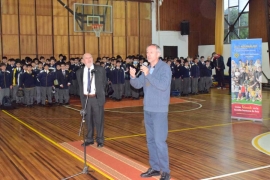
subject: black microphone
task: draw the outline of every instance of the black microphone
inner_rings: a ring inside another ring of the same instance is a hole
[[[141,65],[147,67],[148,66],[148,62],[145,62]],[[137,72],[136,77],[141,73],[141,70]]]
[[[92,75],[98,70],[92,69],[91,72]]]

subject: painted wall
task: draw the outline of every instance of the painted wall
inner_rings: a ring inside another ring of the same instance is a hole
[[[267,77],[269,80],[270,78],[270,71],[269,56],[267,51],[268,49],[268,44],[267,42],[263,42],[262,49],[262,69],[264,73]],[[212,52],[216,51],[215,50],[215,46],[213,45],[201,45],[199,46],[198,47],[198,51],[200,56],[206,56],[204,57],[211,56]],[[231,55],[231,45],[229,44],[224,44],[224,54],[223,52],[224,62],[226,67],[225,72],[225,74],[228,74],[228,68],[226,65],[228,59]],[[264,76],[263,78],[263,83],[267,83],[268,82],[266,78]],[[213,74],[215,74],[214,70],[213,69]]]
[[[152,5],[152,43],[157,44],[161,47],[161,48],[163,51],[163,46],[178,46],[178,57],[183,56],[183,57],[187,57],[188,55],[188,36],[186,35],[182,36],[180,31],[157,31],[157,24],[158,20],[157,15],[157,9],[156,2],[153,2]],[[162,52],[162,56],[163,56],[163,52]]]

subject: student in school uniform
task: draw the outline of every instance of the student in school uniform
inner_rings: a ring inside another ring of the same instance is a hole
[[[125,77],[125,87],[124,85],[125,89],[125,98],[130,98],[131,96],[131,91],[130,78],[130,74],[129,69],[130,71],[130,66],[131,66],[129,57],[126,58],[126,62]]]
[[[120,67],[121,65],[121,63],[118,59],[116,62],[116,66],[114,70],[113,70],[111,74],[112,76],[112,84],[114,91],[113,97],[114,97],[116,101],[121,101],[122,99],[123,85],[125,80],[124,77],[124,70]]]
[[[200,71],[200,78],[198,84],[198,89],[199,93],[203,93],[203,92],[205,89],[205,79],[204,75],[205,63],[204,56],[201,56],[200,60],[199,60],[198,64]]]
[[[13,69],[12,74],[12,86],[13,84],[12,93],[12,101],[18,103],[19,103],[20,98],[18,97],[17,96],[17,92],[19,88],[18,83],[19,85],[18,77],[19,79],[19,75],[22,71],[21,65],[20,61],[17,61],[16,64],[16,68]]]
[[[198,93],[198,81],[200,77],[200,69],[198,65],[198,59],[197,56],[194,60],[194,64],[192,65],[190,70],[191,74],[191,92],[193,95],[197,95]]]
[[[3,56],[2,58],[2,62],[0,63],[6,64],[4,65],[8,66],[8,61],[6,56]]]
[[[134,88],[135,87],[131,86],[131,95],[133,100],[139,100],[139,90]],[[136,75],[139,76],[140,76],[141,73],[139,73],[140,69],[140,66],[138,64],[137,58],[136,60],[134,56],[133,65],[132,63],[131,67],[136,69]]]
[[[71,94],[76,95],[76,96],[79,95],[78,83],[76,75],[77,70],[79,70],[81,68],[79,62],[78,58],[75,58],[74,60],[74,64],[70,66],[71,69],[73,74],[72,75],[72,83]]]
[[[59,71],[57,71],[57,76],[59,84],[59,105],[65,104],[68,105],[69,103],[69,87],[71,84],[71,80],[70,75],[68,70],[66,70],[66,65],[65,63],[61,63],[61,70]]]
[[[0,104],[2,104],[2,100],[4,96],[10,96],[10,91],[12,88],[12,74],[7,70],[6,69],[7,65],[3,63],[1,63],[0,81]]]
[[[206,64],[203,71],[204,72],[205,82],[205,87],[204,91],[205,93],[209,93],[210,89],[210,88],[212,85],[212,68],[210,64],[210,61],[208,60],[204,62],[206,63]]]
[[[55,76],[54,72],[50,72],[49,69],[49,65],[47,64],[44,65],[44,70],[38,74],[38,79],[41,85],[41,89],[42,105],[45,106],[46,99],[46,95],[48,97],[48,101],[49,105],[52,105],[52,93],[53,81],[55,80]]]
[[[27,106],[32,107],[34,102],[34,97],[36,76],[35,72],[32,71],[32,66],[33,65],[29,64],[27,66],[27,72],[24,73],[21,78],[21,83],[19,88],[21,89],[24,88],[24,92],[25,102],[24,100],[25,106]]]
[[[168,59],[166,63],[169,65],[172,73],[171,84],[171,89],[170,87],[171,91],[175,90],[175,76],[174,78],[175,68],[173,64],[172,66],[172,63],[170,59]]]
[[[190,86],[190,71],[189,62],[187,61],[185,61],[185,65],[183,69],[182,80],[183,78],[183,96],[187,96],[188,95],[190,91],[189,92]]]
[[[36,98],[36,103],[37,105],[41,105],[41,84],[38,80],[37,77],[39,74],[39,73],[43,71],[43,64],[40,62],[39,61],[37,69],[34,71],[36,75],[35,82],[35,90],[34,95]]]
[[[60,86],[59,81],[59,79],[58,75],[60,71],[61,73],[61,67],[59,63],[57,63],[56,66],[55,79],[57,79],[58,81],[58,85],[57,83],[56,85],[54,81],[54,91],[53,97],[54,95],[54,101],[56,105],[59,105],[59,92],[60,88],[59,84]]]
[[[55,58],[53,57],[51,57],[50,60],[49,71],[51,72],[55,72],[56,70]]]
[[[176,60],[175,73],[174,71],[175,85],[175,90],[179,91],[180,95],[181,95],[183,87],[182,82],[182,77],[183,69],[183,65],[182,67],[180,63],[182,62],[180,60]]]
[[[13,58],[9,59],[8,63],[9,62],[7,66],[6,70],[10,72],[10,73],[14,71],[12,70],[16,67],[15,63],[15,59],[14,60]]]

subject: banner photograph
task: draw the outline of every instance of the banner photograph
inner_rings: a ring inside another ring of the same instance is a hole
[[[261,90],[262,86],[261,84],[262,80],[262,39],[245,39],[243,40],[232,40],[231,45],[231,82],[232,90],[231,88],[232,102],[232,118],[258,120],[262,120],[262,94]]]

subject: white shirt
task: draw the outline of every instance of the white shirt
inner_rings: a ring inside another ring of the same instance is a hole
[[[95,79],[95,73],[91,73],[91,76],[93,76],[91,84],[91,92],[89,93],[87,92],[88,80],[88,67],[86,66],[84,67],[83,76],[83,91],[85,95],[90,94],[96,94]],[[90,68],[90,71],[94,69],[94,68],[93,64]]]

